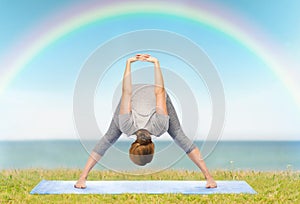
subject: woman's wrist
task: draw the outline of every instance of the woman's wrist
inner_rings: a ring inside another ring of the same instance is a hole
[[[147,60],[147,61],[152,63],[157,64],[159,63],[158,59],[154,58],[150,60]]]
[[[128,60],[127,58],[127,63],[131,63],[135,61],[131,58],[129,58]]]

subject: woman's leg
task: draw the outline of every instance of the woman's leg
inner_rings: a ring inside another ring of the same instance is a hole
[[[120,130],[117,119],[118,114],[120,110],[120,102],[118,106],[119,107],[117,107],[113,118],[111,122],[108,130],[105,135],[101,138],[94,148],[88,159],[84,168],[80,176],[80,177],[74,186],[76,188],[86,188],[86,181],[89,173],[95,165],[101,158],[109,147],[113,144],[115,143],[122,133]]]
[[[217,186],[216,182],[214,180],[210,174],[206,165],[203,159],[199,150],[193,143],[184,133],[181,126],[180,122],[179,122],[175,108],[174,108],[170,98],[167,95],[167,108],[170,119],[169,122],[169,127],[168,132],[170,136],[174,139],[175,143],[179,145],[187,154],[192,161],[199,167],[207,181],[206,187],[209,188],[213,188]]]
[[[191,140],[187,137],[183,131],[180,123],[175,109],[173,105],[169,96],[168,94],[167,96],[167,100],[166,100],[168,115],[169,113],[169,125],[168,132],[178,146],[182,148],[187,154],[191,152],[196,147]]]
[[[209,172],[204,160],[201,155],[200,150],[196,147],[189,153],[188,154],[189,158],[197,165],[202,172],[204,176],[207,181],[206,186],[208,188],[213,188],[217,187],[217,185],[213,178]]]
[[[83,170],[79,178],[74,186],[76,188],[80,188],[82,189],[86,188],[86,182],[88,175],[91,170],[95,165],[101,158],[101,156],[95,152],[92,152],[89,157]]]

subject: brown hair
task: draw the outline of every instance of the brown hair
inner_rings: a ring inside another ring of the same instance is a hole
[[[139,129],[135,134],[137,137],[136,141],[132,143],[131,147],[129,150],[129,154],[131,161],[138,165],[143,166],[152,161],[154,152],[154,144],[151,140],[151,138],[150,134],[147,130],[143,129]]]

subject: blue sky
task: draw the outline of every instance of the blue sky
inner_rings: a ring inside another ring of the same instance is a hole
[[[253,139],[264,140],[292,140],[299,139],[300,129],[300,112],[292,98],[280,81],[265,65],[262,61],[245,47],[217,30],[177,18],[143,15],[138,19],[131,17],[110,19],[106,21],[87,26],[68,35],[51,45],[30,62],[24,70],[17,76],[6,90],[0,97],[0,120],[2,124],[0,128],[0,139],[77,139],[76,131],[73,123],[72,104],[74,88],[80,69],[91,53],[97,49],[101,44],[114,37],[123,33],[143,29],[160,29],[175,32],[187,37],[197,44],[204,50],[215,65],[223,82],[226,99],[226,121],[222,137],[225,140],[236,139],[249,140]],[[272,1],[272,5],[266,1],[229,1],[213,0],[216,5],[229,8],[240,17],[253,24],[268,37],[289,56],[299,64],[300,42],[300,30],[298,24],[300,18],[298,1]],[[0,27],[1,31],[0,44],[0,60],[13,45],[23,44],[21,40],[23,36],[34,31],[36,27],[58,13],[75,5],[80,1],[16,1],[0,0]],[[203,140],[209,128],[211,116],[211,109],[208,92],[201,81],[201,88],[192,87],[197,80],[183,63],[162,54],[153,52],[152,54],[159,57],[162,66],[174,68],[189,82],[199,101],[201,123],[198,138]],[[104,100],[98,93],[95,100],[97,120],[101,129],[105,130],[110,120],[111,109],[105,110],[101,108],[111,104],[111,94]],[[113,66],[119,73],[108,74],[104,80],[108,84],[121,79],[123,70],[122,63],[126,59],[122,59]],[[288,67],[296,74],[300,74],[300,70]],[[145,65],[138,64],[136,69]],[[112,89],[107,93],[113,93]]]

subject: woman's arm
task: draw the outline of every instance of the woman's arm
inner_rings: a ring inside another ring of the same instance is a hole
[[[126,114],[131,112],[131,98],[132,90],[131,71],[131,63],[135,62],[139,60],[144,61],[145,56],[141,54],[140,54],[135,55],[135,56],[128,59],[127,58],[126,65],[123,77],[122,88],[122,94],[121,103],[120,114]]]
[[[159,62],[156,58],[152,57],[149,55],[145,55],[145,57],[146,61],[151,62],[154,64],[154,68],[155,84],[156,105],[156,112],[159,114],[168,115],[167,107],[166,102],[166,94],[165,90],[163,77],[160,66]]]
[[[126,66],[123,77],[122,90],[121,105],[120,110],[120,114],[124,114],[132,112],[131,111],[131,98],[132,90],[131,73],[131,63],[135,61],[134,60],[133,58],[129,58],[126,63]]]

